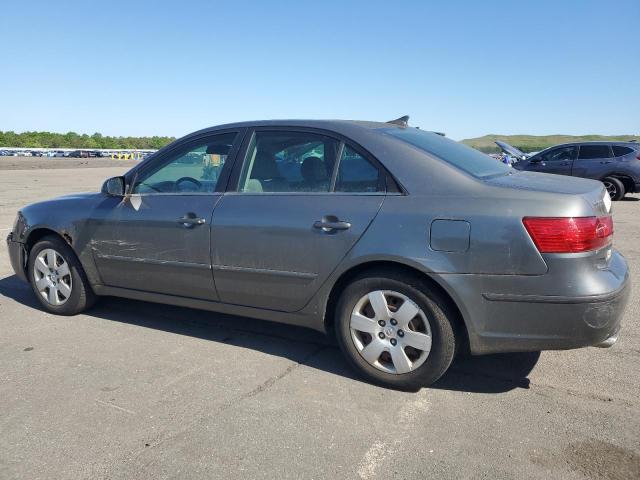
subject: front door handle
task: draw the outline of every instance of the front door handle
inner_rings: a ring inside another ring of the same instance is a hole
[[[600,164],[608,164],[613,163],[612,161],[600,161]]]
[[[191,228],[198,225],[202,225],[206,223],[206,221],[204,218],[196,217],[195,214],[186,214],[186,215],[178,219],[178,223],[182,224],[183,227],[187,228]]]
[[[332,215],[325,216],[319,221],[314,221],[313,227],[317,229],[321,229],[326,233],[333,232],[339,230],[346,230],[351,227],[351,223],[344,221],[339,220],[338,218]]]

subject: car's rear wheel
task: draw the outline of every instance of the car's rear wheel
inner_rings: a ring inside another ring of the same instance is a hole
[[[86,274],[72,249],[57,236],[46,236],[35,244],[29,252],[28,269],[29,280],[36,297],[44,308],[49,312],[61,315],[74,315],[92,306],[96,298],[86,278]]]
[[[607,177],[602,180],[608,192],[611,199],[615,201],[621,200],[625,194],[625,190],[624,186],[622,182],[616,178],[612,177]]]
[[[451,313],[446,301],[419,279],[384,271],[383,276],[375,275],[357,278],[345,289],[339,300],[336,311],[336,332],[339,345],[352,366],[370,380],[376,383],[400,389],[415,390],[430,385],[443,375],[450,365],[455,353],[456,341]]]

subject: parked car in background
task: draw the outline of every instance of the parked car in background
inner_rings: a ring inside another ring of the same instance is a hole
[[[511,160],[507,163],[513,163],[519,161],[524,160],[530,156],[517,148],[512,146],[505,142],[499,141],[494,141],[502,151],[502,155],[496,159],[504,161],[505,156]]]
[[[7,240],[10,259],[17,276],[29,282],[42,307],[53,314],[72,315],[91,307],[99,295],[110,295],[211,310],[304,326],[334,334],[352,367],[371,380],[392,387],[415,389],[435,382],[448,368],[460,348],[478,354],[612,345],[616,340],[630,289],[627,262],[612,246],[613,225],[608,194],[601,182],[514,170],[480,152],[435,133],[408,127],[404,118],[389,123],[317,120],[244,122],[205,129],[175,141],[119,177],[106,180],[101,192],[70,195],[21,208]]]
[[[557,145],[546,149],[532,156],[513,163],[513,167],[520,170],[549,173],[594,179],[603,182],[612,200],[621,200],[626,193],[635,193],[640,192],[640,144],[633,142],[582,142]]]
[[[90,156],[88,151],[84,150],[76,150],[66,153],[65,156],[66,156],[74,158],[87,158]]]

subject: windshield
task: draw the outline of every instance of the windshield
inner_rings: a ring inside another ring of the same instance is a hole
[[[432,132],[423,131],[415,128],[391,128],[384,130],[384,133],[399,139],[441,159],[454,166],[478,178],[482,178],[509,173],[510,167],[472,148]]]

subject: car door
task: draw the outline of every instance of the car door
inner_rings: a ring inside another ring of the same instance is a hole
[[[211,242],[211,217],[216,204],[220,200],[230,168],[230,161],[237,152],[239,132],[234,131],[200,137],[178,145],[137,170],[127,179],[129,194],[107,212],[103,212],[101,220],[94,228],[91,243],[95,262],[104,285],[209,300],[217,300],[211,268],[210,246]]]
[[[213,218],[213,265],[216,287],[221,301],[234,304],[288,312],[301,310],[363,234],[379,210],[385,197],[387,173],[375,160],[345,144],[341,140],[316,131],[281,129],[257,129],[247,137],[243,151],[244,162],[236,162],[233,175],[234,191],[227,192],[217,206]]]
[[[577,153],[577,146],[569,145],[571,146],[559,146],[537,155],[533,157],[529,160],[526,170],[564,175],[571,175],[573,166]]]
[[[574,163],[573,172],[573,176],[596,179],[600,179],[608,174],[614,161],[609,144],[582,144],[579,148],[578,160]]]

